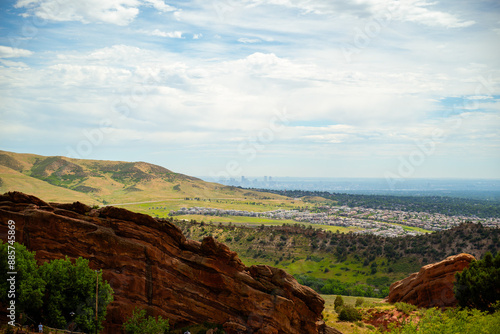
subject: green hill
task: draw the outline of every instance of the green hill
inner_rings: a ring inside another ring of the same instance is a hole
[[[276,226],[257,226],[251,227],[232,224],[203,223],[167,218],[180,227],[188,238],[201,241],[205,236],[211,236],[224,243],[237,253],[246,265],[266,264],[284,269],[298,278],[301,283],[312,287],[320,293],[364,296],[369,297],[386,297],[390,284],[418,270],[424,265],[441,261],[447,257],[461,253],[469,253],[480,259],[487,251],[495,253],[500,249],[500,229],[484,227],[480,224],[467,223],[445,231],[410,237],[386,237],[349,233],[337,233],[299,224]]]
[[[279,195],[246,190],[203,181],[197,178],[173,172],[163,167],[144,162],[131,162],[73,159],[59,156],[50,157],[31,154],[22,154],[4,151],[0,151],[0,192],[19,191],[35,195],[48,201],[66,202],[81,201],[87,203],[115,204],[170,200],[188,198],[208,198],[235,199],[239,198],[268,199],[286,198]]]

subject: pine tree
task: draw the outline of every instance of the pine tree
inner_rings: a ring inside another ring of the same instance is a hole
[[[482,260],[472,262],[469,267],[465,269],[460,273],[456,273],[456,281],[454,287],[454,292],[460,306],[474,308],[485,311],[494,311],[493,305],[500,300],[500,251],[494,259],[492,255],[489,251]]]

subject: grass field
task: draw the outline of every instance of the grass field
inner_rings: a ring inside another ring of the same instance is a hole
[[[167,200],[144,203],[140,203],[122,204],[118,203],[112,205],[126,208],[132,211],[140,212],[161,217],[163,217],[173,210],[178,210],[183,207],[187,208],[196,207],[202,207],[226,210],[240,210],[258,212],[263,212],[281,209],[288,210],[297,209],[308,205],[300,200],[293,200],[284,198],[276,199],[257,200],[252,198],[221,198],[199,199],[173,198]]]
[[[423,229],[418,227],[408,226],[401,224],[393,223],[389,223],[392,225],[400,226],[406,231],[416,232],[427,233],[431,233],[433,232],[425,229]]]

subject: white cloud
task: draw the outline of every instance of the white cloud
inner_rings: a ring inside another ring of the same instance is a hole
[[[115,131],[103,145],[126,146],[130,159],[137,159],[151,147],[185,161],[171,152],[176,150],[195,162],[200,156],[189,152],[206,148],[206,163],[213,165],[217,158],[231,156],[246,164],[246,156],[240,157],[238,150],[241,144],[259,143],[259,136],[269,130],[278,110],[287,109],[287,119],[282,130],[272,132],[273,140],[267,143],[253,163],[263,170],[283,156],[292,172],[308,165],[313,174],[315,165],[335,165],[352,158],[359,166],[384,165],[378,159],[396,158],[415,149],[415,140],[431,139],[433,130],[441,129],[447,134],[446,143],[439,144],[439,156],[450,156],[459,151],[461,156],[491,156],[500,146],[498,133],[500,104],[494,97],[500,95],[498,47],[493,38],[498,18],[481,21],[483,12],[471,4],[407,0],[399,2],[376,0],[333,1],[303,0],[221,1],[228,6],[219,17],[213,2],[189,1],[175,3],[179,10],[161,1],[111,1],[95,6],[95,13],[86,12],[82,6],[93,1],[72,2],[61,0],[22,0],[17,3],[33,16],[51,3],[60,3],[64,10],[51,12],[60,21],[64,18],[92,23],[108,22],[98,14],[119,3],[124,8],[144,10],[134,16],[119,15],[124,25],[133,22],[130,27],[108,26],[105,38],[93,25],[77,25],[82,32],[75,37],[73,24],[67,31],[64,23],[43,28],[45,47],[27,40],[18,46],[35,51],[35,59],[26,68],[6,56],[16,54],[13,49],[0,49],[6,60],[0,70],[4,83],[0,88],[6,102],[0,109],[0,119],[9,114],[9,124],[25,124],[24,132],[33,131],[45,143],[44,132],[55,132],[70,145],[77,145],[82,129],[92,129],[100,120],[109,119]],[[383,19],[389,7],[392,20],[347,62],[338,47],[343,43],[352,43],[357,30],[364,31],[367,23]],[[142,38],[139,34],[169,38],[185,38],[181,44],[155,38]],[[464,108],[451,106],[451,97],[460,97]],[[472,21],[481,22],[472,29],[459,29],[471,25]],[[460,164],[460,158],[454,159],[447,166]],[[34,56],[28,50],[18,49],[26,56]],[[345,162],[346,175],[352,166]],[[453,127],[462,116],[460,128]],[[325,167],[325,175],[332,172]]]
[[[241,38],[240,39],[239,37],[238,42],[243,43],[258,43],[262,41],[259,39],[242,38]]]
[[[141,32],[148,35],[161,37],[174,38],[183,38],[183,33],[180,31],[167,32],[159,30],[160,29],[156,29],[152,31],[146,31],[142,30],[139,32]]]
[[[70,0],[18,0],[15,5],[16,8],[26,8],[28,12],[23,15],[34,15],[46,20],[57,21],[79,21],[83,23],[100,22],[110,23],[120,26],[124,26],[129,24],[136,18],[139,13],[139,8],[144,5],[151,6],[161,12],[173,12],[177,10],[176,8],[167,4],[161,0],[144,0],[143,2],[139,0],[80,0],[76,1]]]
[[[81,0],[77,1],[69,0],[18,0],[15,6],[17,8],[27,8],[28,13],[39,17],[43,19],[54,21],[79,21],[83,23],[98,22],[104,22],[123,26],[127,25],[135,19],[139,12],[138,6],[141,4],[138,0],[111,0],[107,1],[95,0]]]
[[[346,14],[362,18],[365,18],[369,15],[379,18],[392,20],[393,19],[397,20],[417,23],[430,26],[441,26],[449,28],[458,28],[467,27],[476,23],[471,20],[465,21],[453,14],[433,9],[437,2],[431,2],[424,0],[408,0],[404,1],[382,0],[361,0],[345,2],[346,1],[302,0],[250,0],[251,6],[256,6],[271,5],[297,9],[301,10],[304,14],[330,15],[337,16]]]
[[[159,11],[164,12],[170,12],[178,10],[174,7],[167,4],[162,0],[144,0],[146,4],[147,3],[150,4],[156,9]]]
[[[490,99],[493,97],[486,95],[474,95],[476,96],[471,96],[467,97],[467,99],[472,100],[481,100]]]
[[[28,57],[34,54],[33,53],[33,52],[24,49],[14,48],[6,46],[1,46],[0,44],[0,58],[7,58]]]
[[[6,66],[11,67],[27,68],[29,68],[30,67],[26,64],[22,62],[17,62],[1,59],[1,56],[0,59],[0,63],[1,63]]]
[[[390,15],[394,15],[394,18],[402,21],[406,21],[418,23],[429,26],[442,26],[448,28],[463,28],[476,24],[473,20],[464,21],[452,14],[436,10],[428,9],[437,4],[418,0],[414,0],[406,2],[398,2],[394,7],[388,7]]]

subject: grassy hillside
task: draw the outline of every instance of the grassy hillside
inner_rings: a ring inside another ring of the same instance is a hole
[[[259,199],[280,199],[285,197],[278,195],[240,189],[207,182],[185,175],[173,172],[163,167],[143,162],[129,162],[73,159],[57,156],[49,157],[31,154],[21,154],[10,152],[0,151],[0,192],[12,191],[16,190],[29,193],[49,201],[70,202],[78,200],[87,203],[115,204],[162,201],[188,198],[213,199],[217,198],[226,199],[246,198]]]
[[[97,200],[86,194],[74,190],[57,187],[46,182],[26,175],[22,173],[0,165],[0,194],[9,191],[20,191],[40,197],[49,202],[73,202],[78,201],[92,205],[97,204]]]

